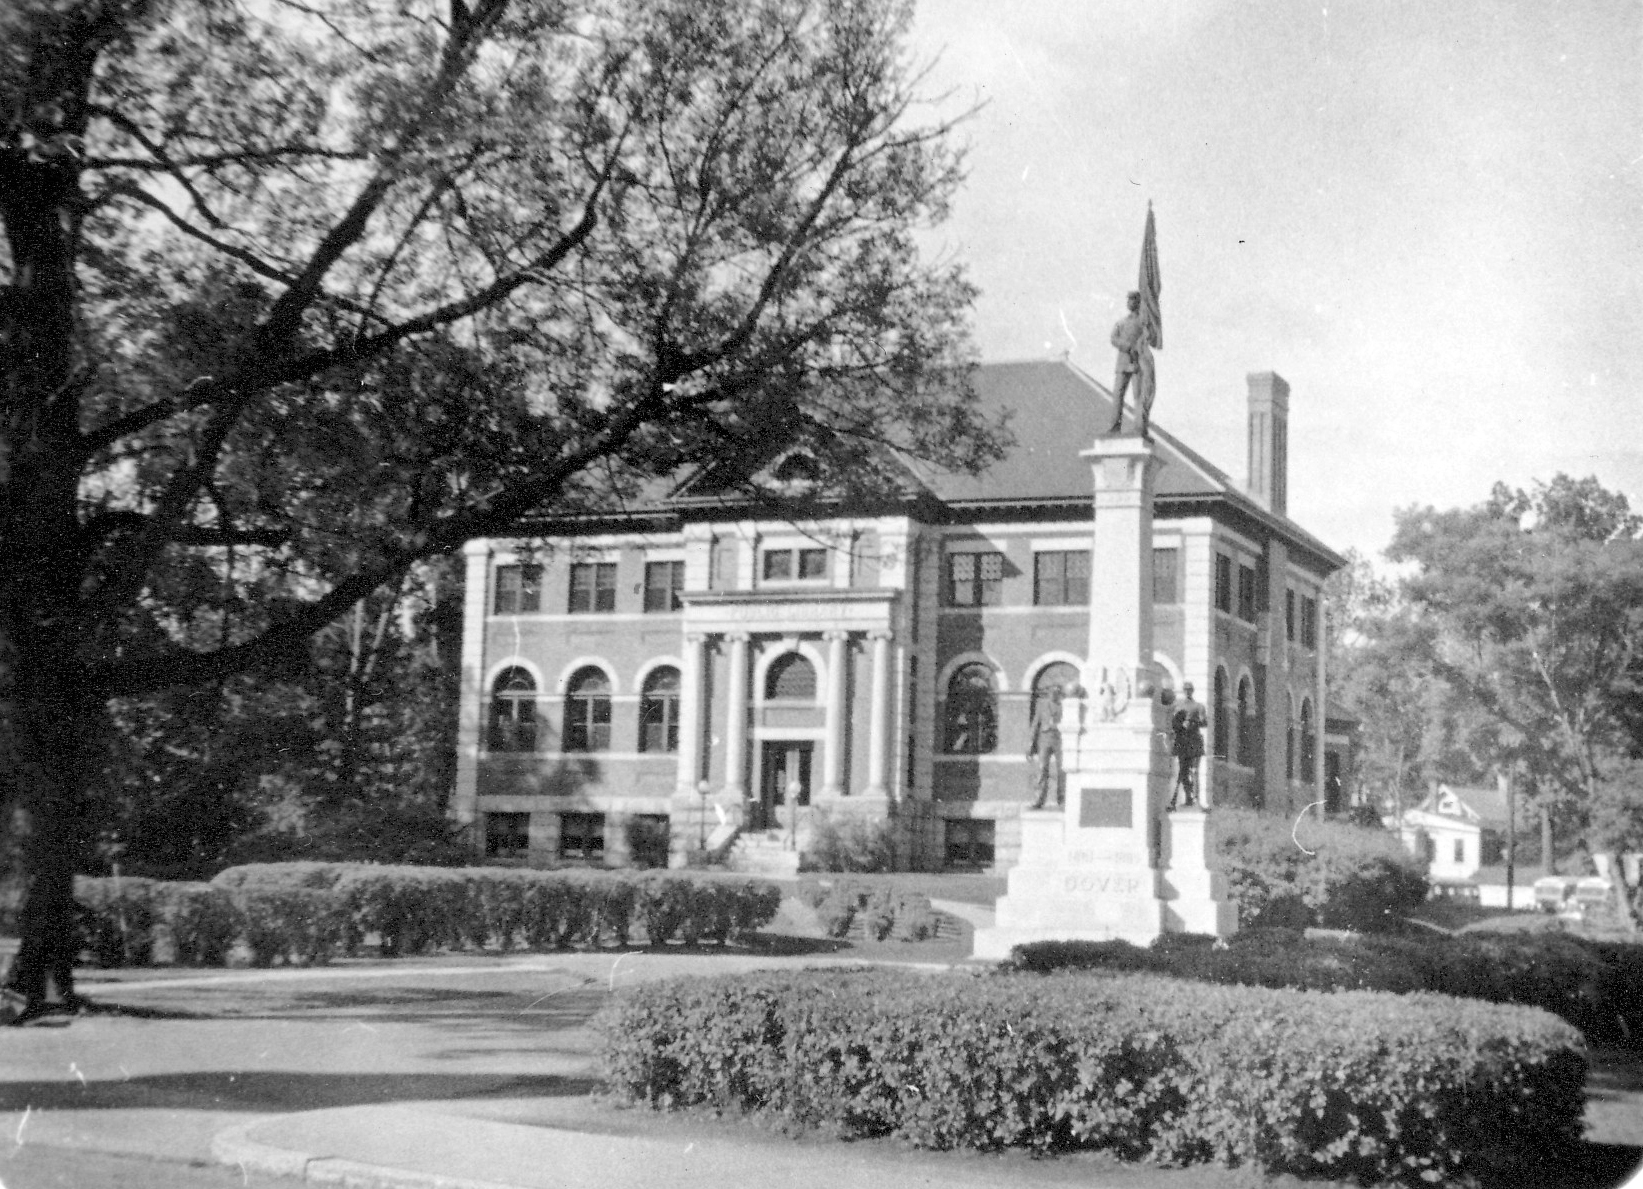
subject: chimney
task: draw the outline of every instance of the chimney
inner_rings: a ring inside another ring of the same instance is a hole
[[[1280,515],[1287,514],[1287,421],[1290,385],[1274,371],[1248,374],[1248,476],[1245,489],[1251,497],[1268,510]]]

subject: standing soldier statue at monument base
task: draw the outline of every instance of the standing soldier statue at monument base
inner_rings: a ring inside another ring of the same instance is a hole
[[[1176,807],[1178,798],[1184,793],[1186,807],[1200,807],[1198,799],[1198,766],[1204,754],[1204,731],[1208,724],[1206,708],[1192,698],[1194,686],[1189,682],[1183,685],[1183,697],[1171,715],[1172,752],[1177,758],[1177,770],[1168,808],[1173,811]]]
[[[1062,781],[1063,756],[1060,723],[1062,711],[1063,689],[1058,685],[1051,685],[1042,699],[1035,700],[1029,724],[1027,758],[1030,764],[1031,778],[1036,794],[1032,809],[1044,809],[1049,792],[1053,786],[1057,807],[1064,804]]]

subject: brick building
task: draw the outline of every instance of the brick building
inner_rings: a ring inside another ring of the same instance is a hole
[[[547,862],[655,863],[705,844],[768,845],[771,830],[803,837],[819,813],[893,821],[900,863],[918,869],[1007,867],[1015,856],[1019,809],[1031,799],[1025,748],[1031,701],[1051,685],[1076,682],[1102,575],[1090,573],[1091,472],[1079,453],[1112,418],[1108,390],[1067,362],[983,365],[975,382],[985,406],[1013,410],[1014,450],[979,479],[909,466],[906,496],[890,506],[798,524],[768,519],[698,474],[620,518],[531,524],[528,537],[474,541],[467,548],[460,753],[453,814],[478,826],[487,854]],[[1152,586],[1157,660],[1171,686],[1191,682],[1213,720],[1203,778],[1208,800],[1290,810],[1325,798],[1322,583],[1344,559],[1286,517],[1288,385],[1275,373],[1250,375],[1248,481],[1243,487],[1158,426]],[[777,487],[804,483],[811,464],[801,452],[768,458],[761,480]]]

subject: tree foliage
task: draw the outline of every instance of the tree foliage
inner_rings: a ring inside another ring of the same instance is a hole
[[[261,0],[21,0],[0,12],[0,374],[6,401],[0,425],[0,661],[30,888],[11,985],[33,1003],[69,977],[61,940],[107,703],[302,665],[316,633],[418,564],[535,511],[609,509],[692,463],[802,440],[834,483],[881,490],[894,476],[897,450],[968,469],[996,455],[1001,433],[980,419],[966,380],[968,284],[956,264],[921,259],[915,235],[941,218],[962,174],[949,123],[924,116],[918,78],[901,49],[911,10],[898,0]]]
[[[1577,480],[1562,475],[1527,492],[1497,485],[1489,500],[1475,507],[1441,512],[1418,507],[1401,511],[1388,558],[1412,566],[1401,591],[1429,639],[1411,652],[1466,703],[1488,717],[1494,759],[1500,766],[1520,765],[1545,801],[1559,806],[1577,822],[1594,853],[1643,848],[1643,766],[1639,766],[1637,679],[1643,634],[1643,519],[1632,513],[1624,496],[1604,489],[1595,478]]]

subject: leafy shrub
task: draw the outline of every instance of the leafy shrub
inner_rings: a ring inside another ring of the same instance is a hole
[[[1328,991],[1361,989],[1404,993],[1426,991],[1461,997],[1543,1008],[1579,1028],[1592,1044],[1643,1044],[1643,946],[1601,945],[1557,935],[1479,933],[1399,937],[1308,938],[1300,930],[1275,928],[1240,931],[1227,947],[1169,944],[1142,949],[1124,942],[1045,942],[1015,947],[1004,969],[1040,973],[1063,969],[1143,971],[1214,983]]]
[[[891,871],[895,865],[894,825],[885,820],[849,815],[837,820],[825,811],[817,811],[813,818],[811,840],[803,858],[806,869],[828,872],[877,873]]]
[[[1213,811],[1221,865],[1236,900],[1240,927],[1255,924],[1313,925],[1369,932],[1391,929],[1424,901],[1430,888],[1423,867],[1387,831],[1307,818],[1297,823],[1248,810],[1226,807]],[[1273,917],[1262,921],[1262,915],[1275,900],[1283,902]]]
[[[331,888],[347,870],[366,865],[318,861],[283,862],[248,864],[227,868],[217,873],[211,880],[212,884],[231,889],[252,885],[286,887]]]
[[[840,879],[828,885],[807,881],[800,885],[798,897],[815,910],[824,933],[831,938],[843,939],[858,922],[866,939],[882,941],[892,936],[902,940],[923,940],[935,935],[938,919],[927,896],[899,889],[889,884]]]
[[[173,960],[179,964],[206,966],[224,966],[241,930],[241,922],[231,894],[224,888],[204,882],[156,882],[151,885],[152,903],[157,915],[169,930],[173,944]]]
[[[770,923],[779,909],[781,889],[765,881],[651,873],[411,867],[307,862],[231,868],[208,885],[124,879],[117,898],[110,880],[82,880],[79,886],[88,947],[112,965],[150,960],[154,922],[164,920],[177,940],[178,961],[221,964],[236,939],[244,939],[256,963],[327,961],[336,952],[352,952],[374,934],[384,956],[415,954],[435,949],[556,949],[576,945],[629,944],[635,928],[658,946],[674,939],[725,944]]]
[[[93,962],[104,968],[149,965],[153,958],[155,913],[153,905],[153,881],[140,878],[81,878],[74,881],[82,948],[89,951]]]
[[[929,1148],[1106,1149],[1118,1155],[1180,1165],[1212,1161],[1298,1175],[1358,1180],[1473,1184],[1522,1183],[1524,1172],[1557,1170],[1581,1138],[1585,1058],[1577,1033],[1541,1012],[1429,996],[1337,995],[1205,986],[1148,976],[1022,978],[856,971],[788,973],[650,983],[619,994],[599,1019],[603,1068],[613,1092],[628,1101],[666,1107],[697,1105],[753,1113],[854,1136],[892,1136]]]
[[[322,889],[248,886],[232,893],[244,940],[254,966],[267,967],[282,961],[294,965],[327,964],[342,940],[346,925],[345,912],[334,895]]]
[[[460,948],[463,941],[462,922],[467,915],[481,915],[470,902],[470,888],[465,869],[360,865],[349,867],[330,886],[347,917],[350,949],[357,945],[367,933],[379,936],[380,952],[384,957],[416,954],[440,947]]]

